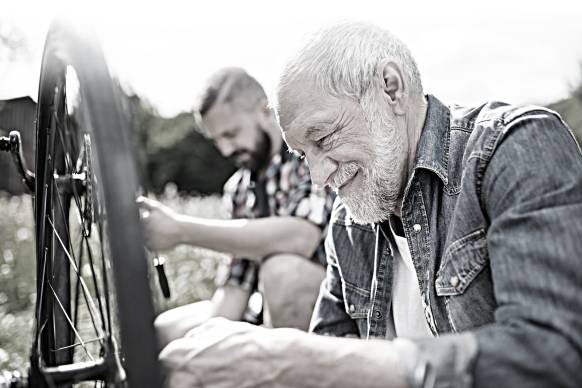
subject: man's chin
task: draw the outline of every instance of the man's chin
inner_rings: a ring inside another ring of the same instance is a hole
[[[376,205],[369,205],[369,201],[362,198],[357,198],[354,196],[347,196],[345,197],[338,194],[340,199],[347,209],[349,218],[357,224],[363,225],[370,224],[379,223],[387,220],[392,212],[380,209],[380,207]]]
[[[246,169],[250,170],[254,172],[258,170],[258,164],[255,158],[250,157],[246,158],[242,158],[234,161],[237,167]]]

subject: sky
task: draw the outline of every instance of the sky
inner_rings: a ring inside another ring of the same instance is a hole
[[[506,0],[472,1],[371,1],[367,0],[219,1],[144,1],[104,0],[97,2],[58,0],[52,1],[0,0],[0,29],[14,29],[24,36],[25,49],[9,57],[0,49],[0,99],[29,95],[36,99],[38,80],[44,37],[52,16],[62,15],[79,19],[96,30],[101,40],[112,73],[118,77],[124,86],[145,98],[165,117],[190,110],[207,77],[223,66],[241,66],[261,82],[269,94],[273,93],[280,72],[287,60],[297,51],[308,34],[326,25],[343,20],[368,21],[387,28],[409,46],[418,63],[425,90],[447,103],[478,104],[488,100],[500,100],[512,103],[548,103],[566,97],[573,86],[582,81],[582,3],[578,1],[555,0],[551,2]]]

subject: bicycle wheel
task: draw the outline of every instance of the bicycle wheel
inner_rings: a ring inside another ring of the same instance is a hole
[[[69,386],[80,381],[98,381],[103,386],[159,387],[161,382],[157,361],[157,342],[153,326],[154,314],[138,211],[135,202],[137,187],[136,173],[127,137],[127,127],[101,51],[93,34],[65,23],[53,23],[47,35],[42,63],[37,111],[36,184],[35,207],[37,247],[37,287],[36,320],[31,357],[30,386]]]

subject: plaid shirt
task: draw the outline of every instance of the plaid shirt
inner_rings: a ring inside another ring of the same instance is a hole
[[[257,181],[249,169],[240,168],[225,184],[223,200],[232,218],[257,218],[275,216],[293,216],[303,218],[319,226],[322,232],[322,242],[310,259],[324,266],[326,261],[323,245],[323,240],[333,203],[333,195],[330,190],[314,187],[311,183],[308,167],[305,161],[288,152],[284,145],[279,153],[274,155],[263,176]],[[219,279],[219,285],[235,284],[251,291],[256,289],[259,262],[237,257],[231,259],[226,271]]]

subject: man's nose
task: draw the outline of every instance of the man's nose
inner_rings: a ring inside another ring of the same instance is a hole
[[[234,153],[235,149],[234,145],[233,144],[230,140],[224,139],[220,140],[216,142],[217,147],[221,153],[225,158],[229,158]]]
[[[318,186],[323,187],[331,182],[328,181],[330,177],[337,168],[337,163],[325,155],[319,154],[308,157],[308,162],[312,183]]]

